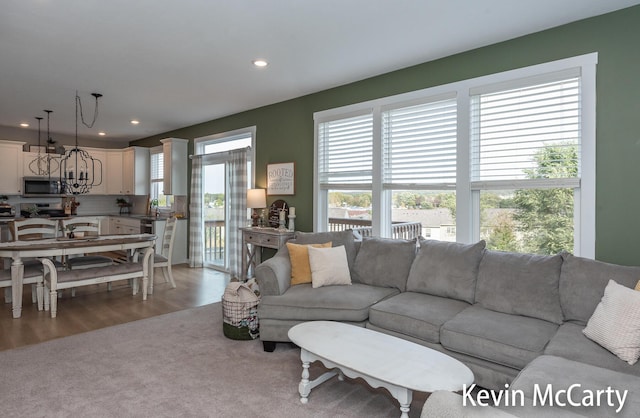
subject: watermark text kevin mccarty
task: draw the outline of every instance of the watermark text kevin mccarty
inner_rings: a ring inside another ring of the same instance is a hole
[[[524,406],[529,404],[533,406],[586,407],[593,407],[606,406],[615,408],[615,412],[619,413],[624,406],[629,391],[614,389],[610,386],[596,390],[584,388],[578,382],[565,388],[554,388],[552,384],[534,384],[532,398],[526,398],[524,390],[516,389],[510,389],[507,383],[505,389],[494,391],[483,389],[476,389],[476,384],[464,385],[462,390],[463,406]]]

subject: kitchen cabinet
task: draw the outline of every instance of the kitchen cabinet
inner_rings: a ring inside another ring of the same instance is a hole
[[[23,147],[26,142],[8,141],[0,140],[0,154],[2,157],[2,164],[0,164],[0,194],[9,195],[20,195],[22,191],[23,163]]]
[[[106,194],[113,195],[145,195],[149,193],[150,158],[149,149],[141,147],[131,147],[123,150],[105,150],[106,155],[107,169]]]
[[[161,140],[163,147],[163,156],[164,164],[163,171],[164,195],[187,195],[187,178],[188,140],[177,138],[167,138]]]
[[[145,195],[149,194],[150,180],[150,152],[149,148],[139,147],[130,147],[124,150],[123,157],[123,169],[124,175],[123,188],[126,195]]]
[[[106,153],[106,194],[111,195],[120,195],[124,194],[123,187],[123,154],[122,150],[107,150]]]
[[[140,234],[140,219],[134,218],[112,216],[109,219],[109,234],[125,235],[136,234]]]
[[[187,245],[188,240],[187,219],[176,219],[176,228],[174,232],[175,235],[172,258],[172,265],[186,263],[188,262]],[[166,220],[157,220],[153,222],[154,226],[154,233],[157,237],[156,246],[160,245],[162,241],[162,236],[164,233],[164,228],[166,224]]]

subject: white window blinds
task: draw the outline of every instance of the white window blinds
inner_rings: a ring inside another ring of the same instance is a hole
[[[424,186],[441,187],[456,184],[457,111],[455,98],[416,105],[389,110],[383,113],[384,175],[384,188],[403,189],[424,188]]]
[[[565,74],[565,78],[551,81],[547,80],[531,85],[472,95],[471,108],[471,124],[472,182],[548,179],[579,179],[581,133],[580,122],[580,77],[574,75],[567,78]]]
[[[150,161],[151,169],[151,180],[154,181],[162,180],[164,171],[164,163],[163,161],[164,157],[163,152],[157,152],[155,153],[151,153],[151,163]]]
[[[320,187],[325,189],[345,187],[370,188],[372,181],[373,118],[371,114],[364,114],[343,119],[319,123],[318,134],[318,175]]]

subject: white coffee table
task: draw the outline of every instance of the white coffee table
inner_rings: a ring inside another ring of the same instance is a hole
[[[432,349],[392,336],[360,327],[332,321],[312,321],[293,326],[288,333],[289,339],[301,348],[302,376],[299,388],[302,403],[307,403],[310,390],[338,374],[340,381],[344,375],[353,378],[361,377],[372,387],[384,387],[400,402],[401,418],[408,418],[413,391],[432,392],[437,390],[458,391],[462,389],[464,384],[470,385],[475,379],[470,369],[456,359]],[[309,376],[309,365],[318,359],[327,369],[333,369],[310,381]]]

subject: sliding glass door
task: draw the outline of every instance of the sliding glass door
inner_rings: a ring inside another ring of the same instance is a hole
[[[228,272],[230,259],[229,249],[233,247],[229,244],[229,215],[234,203],[230,191],[234,185],[230,184],[231,180],[227,174],[227,165],[231,163],[228,151],[251,147],[251,151],[247,153],[247,188],[253,187],[253,155],[255,132],[255,127],[223,134],[195,139],[195,153],[208,156],[203,160],[202,171],[202,211],[203,265]]]

